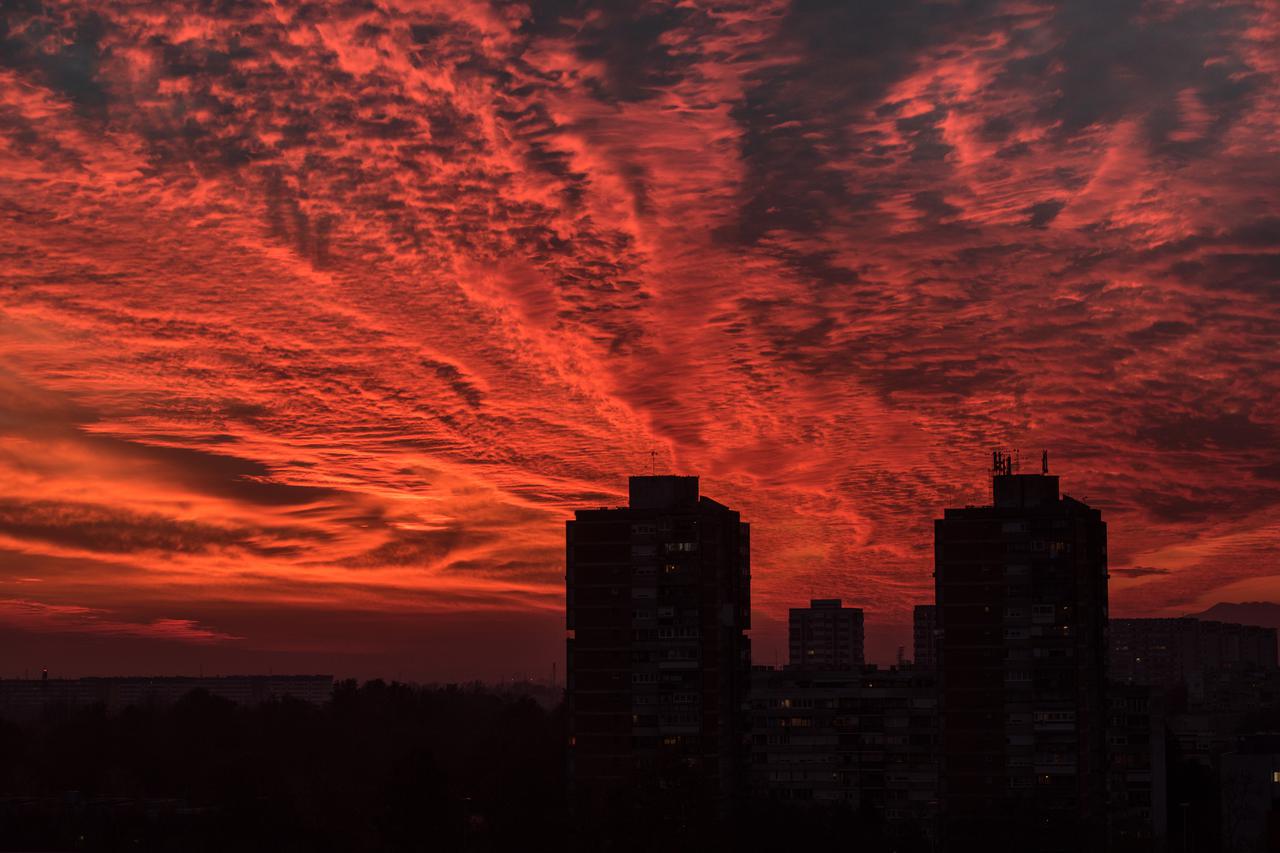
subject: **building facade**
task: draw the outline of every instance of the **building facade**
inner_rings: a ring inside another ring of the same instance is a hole
[[[864,664],[864,615],[861,609],[842,606],[841,599],[813,599],[808,608],[791,608],[789,612],[789,666],[793,668],[828,671],[860,671]]]
[[[1162,692],[1143,686],[1112,684],[1108,688],[1107,754],[1108,766],[1108,848],[1111,852],[1163,850],[1167,833],[1167,776],[1165,726]]]
[[[566,528],[568,705],[570,724],[570,779],[575,804],[580,809],[603,808],[610,798],[628,800],[649,795],[677,800],[701,811],[728,812],[744,774],[747,756],[746,697],[749,684],[750,566],[749,529],[737,512],[699,494],[697,477],[631,477],[628,507],[579,510]]]
[[[1060,493],[1057,476],[1014,473],[1010,458],[998,454],[992,477],[993,505],[950,509],[935,524],[935,583],[938,612],[943,840],[949,849],[1076,851],[1098,849],[1106,842],[1106,664],[1107,578],[1106,528],[1099,511]]]
[[[908,668],[881,669],[870,665],[859,672],[823,672],[797,669],[777,670],[758,668],[753,672],[751,700],[752,742],[751,784],[756,795],[789,802],[842,805],[873,813],[900,832],[911,831],[934,837],[938,794],[937,742],[938,734],[937,697],[933,674]]]
[[[1280,734],[1268,733],[1241,737],[1232,751],[1221,756],[1219,771],[1219,788],[1222,818],[1222,849],[1228,853],[1273,853],[1280,848]]]
[[[915,605],[913,612],[913,642],[914,664],[917,669],[933,671],[937,669],[938,628],[937,609],[936,604]]]
[[[1112,679],[1121,683],[1145,685],[1166,689],[1185,690],[1187,702],[1192,705],[1205,702],[1219,707],[1230,704],[1230,693],[1259,673],[1274,672],[1277,668],[1277,629],[1182,617],[1113,619],[1110,624],[1110,671]]]

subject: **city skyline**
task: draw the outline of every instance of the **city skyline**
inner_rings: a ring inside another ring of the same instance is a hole
[[[1110,619],[1108,603],[1108,525],[1103,512],[1062,492],[1044,454],[1039,472],[1020,473],[1015,456],[993,452],[988,503],[947,508],[934,523],[935,600],[914,608],[915,657],[886,668],[863,662],[864,613],[831,598],[790,610],[787,665],[762,667],[752,656],[750,524],[734,509],[701,493],[697,477],[632,475],[627,506],[578,510],[565,526],[567,659],[564,706],[569,809],[589,848],[614,837],[646,851],[681,837],[689,849],[703,849],[767,814],[783,815],[778,839],[756,838],[763,850],[798,836],[794,821],[817,823],[816,835],[919,851],[1155,851],[1169,848],[1262,852],[1280,836],[1280,753],[1276,753],[1277,629],[1191,618]]]
[[[911,645],[912,606],[929,599],[933,514],[985,499],[979,484],[992,448],[1020,448],[1033,469],[1046,447],[1067,491],[1108,516],[1113,614],[1145,617],[1201,612],[1220,602],[1280,601],[1280,373],[1276,355],[1280,176],[1274,168],[1280,104],[1280,18],[1273,3],[729,3],[195,3],[6,3],[0,26],[0,673],[323,671],[431,681],[545,672],[561,658],[562,522],[579,506],[619,506],[628,473],[689,473],[755,524],[755,643],[762,661],[783,656],[788,609],[827,596],[866,610],[870,661]]]

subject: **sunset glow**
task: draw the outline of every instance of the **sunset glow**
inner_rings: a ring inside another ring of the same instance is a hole
[[[563,653],[564,523],[574,508],[623,504],[628,473],[700,474],[703,490],[751,521],[755,653],[770,663],[786,609],[814,595],[863,606],[881,655],[932,590],[933,520],[946,507],[985,502],[992,449],[1016,447],[1035,470],[1045,447],[1066,491],[1101,509],[1108,524],[1113,615],[1189,614],[1219,601],[1280,597],[1280,12],[1272,2],[853,3],[295,2],[60,2],[4,4],[0,26],[0,677],[45,665],[85,672],[339,668],[338,673],[438,678],[544,671]]]

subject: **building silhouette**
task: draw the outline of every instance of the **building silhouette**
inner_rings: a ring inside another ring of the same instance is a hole
[[[1162,694],[1146,686],[1110,683],[1108,687],[1107,754],[1108,782],[1108,850],[1163,850],[1167,832],[1167,777],[1165,720]]]
[[[1233,684],[1258,672],[1274,671],[1277,666],[1277,629],[1182,617],[1178,618],[1132,618],[1111,620],[1109,666],[1112,680],[1160,688],[1185,690],[1188,703],[1207,701],[1220,705],[1228,697],[1215,695],[1231,690]]]
[[[934,838],[938,787],[937,751],[938,721],[934,674],[909,667],[884,669],[868,665],[859,671],[776,670],[758,667],[753,672],[751,700],[752,732],[752,789],[759,795],[787,803],[846,806],[885,821],[891,835]]]
[[[1233,750],[1221,756],[1218,782],[1222,819],[1221,826],[1222,850],[1234,853],[1270,853],[1280,849],[1280,733],[1269,732],[1239,737]]]
[[[1106,645],[1107,589],[1106,526],[1099,511],[1060,493],[1058,478],[1046,473],[1018,474],[1010,457],[997,453],[992,476],[993,505],[949,509],[935,523],[935,583],[938,612],[943,840],[948,850],[1100,850],[1106,841]]]
[[[749,642],[744,632],[750,625],[749,527],[734,510],[699,494],[698,477],[652,476],[630,478],[628,507],[578,510],[566,529],[568,661],[567,697],[570,726],[570,782],[573,804],[581,811],[640,807],[653,800],[663,805],[653,813],[726,814],[744,778],[748,744],[746,701],[750,675]]]
[[[841,599],[812,599],[808,608],[791,608],[789,612],[789,666],[794,668],[829,671],[858,671],[864,666],[864,614],[860,608],[843,607]]]
[[[922,604],[914,606],[913,613],[914,666],[918,669],[937,670],[938,625],[936,604]]]

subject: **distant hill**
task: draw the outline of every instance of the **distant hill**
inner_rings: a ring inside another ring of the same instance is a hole
[[[1221,602],[1200,613],[1189,614],[1195,618],[1280,629],[1280,603],[1258,601],[1234,603]]]

